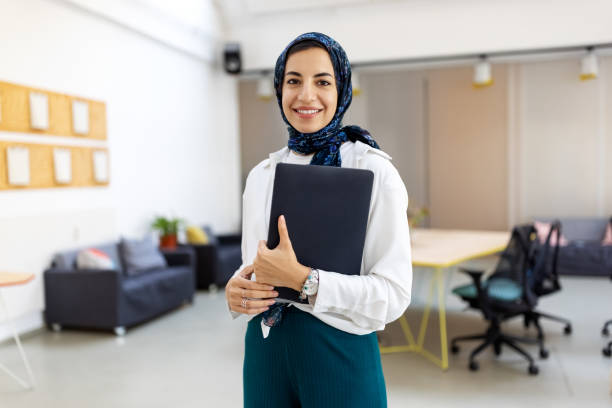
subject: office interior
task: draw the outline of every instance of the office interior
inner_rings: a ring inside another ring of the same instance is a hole
[[[160,215],[184,220],[177,239],[185,244],[187,225],[207,226],[217,234],[240,234],[242,193],[249,169],[287,144],[287,131],[271,88],[272,71],[278,55],[297,34],[318,31],[333,36],[345,48],[353,67],[353,102],[343,121],[369,130],[390,157],[408,191],[411,209],[428,211],[418,222],[421,229],[509,232],[536,220],[605,219],[603,226],[612,216],[612,4],[600,0],[0,0],[0,146],[5,152],[0,170],[0,271],[33,275],[26,284],[0,286],[7,312],[0,324],[0,363],[25,380],[26,386],[0,370],[0,407],[241,406],[245,321],[231,319],[221,283],[195,290],[192,301],[128,327],[125,331],[65,327],[54,331],[45,319],[45,274],[57,252],[117,241],[121,238],[158,240],[151,222]],[[533,345],[524,346],[535,357],[540,373],[529,375],[525,359],[509,350],[498,356],[490,349],[480,354],[478,371],[469,370],[468,356],[477,343],[462,344],[458,355],[450,352],[450,343],[441,346],[438,306],[433,307],[423,342],[437,354],[448,346],[448,368],[442,369],[417,352],[386,353],[382,355],[389,406],[516,407],[522,405],[607,407],[612,402],[612,360],[601,352],[611,339],[602,334],[602,325],[612,317],[612,253],[603,268],[608,274],[561,274],[561,290],[538,301],[539,308],[572,321],[572,333],[553,321],[541,322],[549,355],[544,360]],[[89,116],[89,130],[102,119],[104,138],[83,137],[76,132],[10,128],[9,86],[104,104],[104,118]],[[36,179],[36,146],[106,151],[103,167],[107,176],[95,181],[96,158],[84,165],[94,181],[79,184],[74,153],[72,181],[61,184],[49,174],[49,185],[10,184],[8,151],[12,146],[30,146],[30,180]],[[444,270],[445,323],[448,338],[486,331],[489,323],[451,290],[456,286],[471,283],[460,266],[492,271],[499,260],[498,253],[454,265]],[[427,301],[431,268],[414,266],[412,300],[404,318],[417,333]],[[391,323],[378,335],[382,347],[406,342],[400,322]],[[227,44],[238,44],[240,74],[227,73]],[[502,323],[513,336],[535,335],[519,318]],[[29,367],[25,366],[12,332],[19,334]]]

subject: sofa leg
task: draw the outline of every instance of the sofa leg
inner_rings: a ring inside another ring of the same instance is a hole
[[[62,330],[62,326],[61,325],[57,323],[52,323],[51,326],[52,331],[56,332],[60,332]]]
[[[115,327],[114,330],[115,335],[119,337],[123,336],[126,334],[126,330],[125,327],[121,326],[117,326],[119,327]]]

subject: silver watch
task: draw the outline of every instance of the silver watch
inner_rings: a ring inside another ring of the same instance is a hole
[[[300,293],[300,299],[305,300],[308,296],[312,296],[316,295],[318,291],[319,281],[319,273],[317,269],[311,268],[310,272],[307,277]]]

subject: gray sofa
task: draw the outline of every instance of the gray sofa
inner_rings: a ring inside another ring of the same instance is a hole
[[[117,335],[125,335],[126,328],[141,323],[165,312],[178,307],[187,302],[191,303],[195,292],[194,253],[188,247],[162,252],[169,266],[144,271],[134,275],[123,273],[126,267],[120,255],[119,242],[94,247],[109,255],[116,267],[112,270],[98,270],[94,269],[80,270],[76,269],[76,258],[79,250],[64,251],[55,255],[51,267],[44,272],[45,316],[47,325],[55,330],[60,330],[63,326],[114,330]]]
[[[612,221],[611,219],[602,217],[568,217],[566,218],[560,218],[562,235],[568,240],[568,245],[559,247],[558,270],[560,274],[565,275],[602,276],[612,276],[612,246],[601,246],[608,223]],[[553,219],[545,218],[541,218],[536,221],[551,222]]]

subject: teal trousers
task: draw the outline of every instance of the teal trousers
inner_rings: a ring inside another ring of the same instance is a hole
[[[329,326],[313,316],[294,307],[288,307],[279,326],[273,327],[265,340],[262,335],[261,319],[258,315],[249,322],[245,339],[245,353],[243,373],[244,408],[323,408],[327,407],[378,408],[387,406],[385,385],[376,334],[354,335]]]

